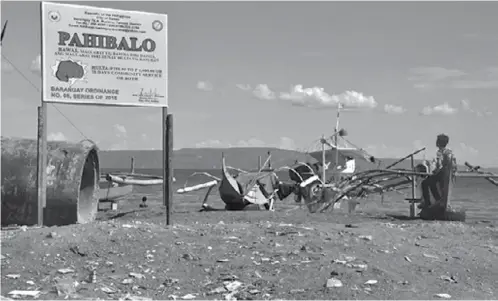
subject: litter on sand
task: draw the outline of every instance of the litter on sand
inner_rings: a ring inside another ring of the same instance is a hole
[[[35,298],[36,297],[40,294],[40,291],[35,291],[19,290],[15,290],[8,293],[8,295],[14,296],[31,297]]]
[[[437,294],[434,296],[445,299],[450,299],[451,297],[451,295],[444,293],[438,293],[440,294]]]
[[[378,281],[376,280],[369,280],[364,283],[367,285],[373,285],[378,283]]]
[[[342,287],[343,285],[341,281],[335,278],[331,278],[327,280],[326,287],[329,288],[335,288]]]

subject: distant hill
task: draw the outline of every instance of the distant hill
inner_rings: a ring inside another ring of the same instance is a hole
[[[228,165],[246,170],[252,170],[257,168],[259,155],[264,163],[269,150],[272,155],[272,165],[276,167],[287,166],[292,165],[296,160],[314,162],[314,159],[304,153],[296,151],[273,148],[260,148],[186,148],[174,151],[172,164],[174,169],[218,169],[221,165],[221,154],[224,153]],[[131,156],[135,158],[135,168],[140,169],[157,169],[162,167],[162,151],[158,150],[120,150],[106,151],[104,150],[99,152],[101,168],[108,169],[121,169],[130,167]],[[358,170],[362,170],[374,168],[378,165],[358,160],[357,165]],[[381,167],[385,167],[398,160],[397,158],[380,158],[376,160],[381,161]],[[406,160],[395,167],[399,168],[410,168],[410,161]],[[465,166],[459,166],[459,170],[465,170]],[[416,160],[416,164],[421,161]],[[498,168],[494,170],[498,172]]]

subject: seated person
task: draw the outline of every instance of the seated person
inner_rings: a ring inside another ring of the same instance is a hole
[[[443,179],[450,176],[450,173],[454,174],[454,170],[456,167],[455,159],[451,150],[447,146],[449,142],[449,137],[444,134],[437,135],[436,145],[438,148],[436,155],[436,165],[432,175],[428,176],[422,183],[422,191],[423,195],[422,202],[419,206],[420,209],[431,206],[430,197],[431,192],[436,201],[436,205],[441,205],[442,197],[440,189]]]

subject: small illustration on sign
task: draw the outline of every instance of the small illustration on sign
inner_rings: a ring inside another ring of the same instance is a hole
[[[154,20],[152,24],[152,28],[157,31],[161,31],[163,28],[164,27],[162,22],[158,20]]]
[[[57,11],[50,11],[48,15],[50,20],[53,22],[57,22],[60,21],[60,13]]]
[[[68,60],[56,61],[56,65],[52,66],[53,74],[59,81],[68,83],[71,87],[76,81],[81,80],[85,80],[86,70],[86,66],[81,63],[83,62],[77,62],[70,59],[66,59]]]

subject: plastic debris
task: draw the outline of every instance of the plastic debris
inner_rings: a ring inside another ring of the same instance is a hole
[[[242,283],[238,281],[234,281],[230,282],[227,281],[224,285],[226,289],[227,290],[231,292],[235,291],[241,287],[242,285]]]
[[[438,293],[440,294],[435,294],[435,296],[441,298],[446,299],[450,299],[451,297],[451,295],[444,293]]]
[[[126,278],[120,283],[125,284],[131,284],[133,283],[133,279],[129,278]]]
[[[117,292],[117,290],[109,287],[108,286],[104,286],[100,288],[101,291],[108,294],[113,294]]]
[[[439,259],[439,258],[438,256],[429,254],[423,253],[423,256],[427,258],[435,259]]]
[[[74,273],[74,270],[70,268],[62,268],[64,269],[60,269],[59,268],[58,273],[63,274]]]
[[[227,259],[218,259],[217,262],[224,263],[225,262],[229,262],[229,260]]]
[[[15,290],[8,293],[8,295],[14,296],[27,297],[31,297],[35,298],[38,297],[41,292],[37,290],[32,291],[30,290]]]
[[[191,300],[196,298],[197,297],[193,294],[187,294],[183,296],[182,295],[181,299],[186,300]]]
[[[455,278],[456,277],[450,276],[452,277],[446,276],[441,276],[440,278],[445,281],[447,281],[451,283],[455,283],[457,282]]]
[[[370,235],[360,235],[359,238],[367,241],[372,241],[373,239],[374,238]]]
[[[145,278],[145,276],[143,274],[131,272],[130,271],[129,276],[134,278],[139,279]]]
[[[378,283],[378,281],[376,280],[369,280],[365,282],[365,285],[374,285]]]
[[[335,288],[342,287],[343,285],[341,281],[335,278],[331,278],[327,280],[326,287],[329,288]]]

